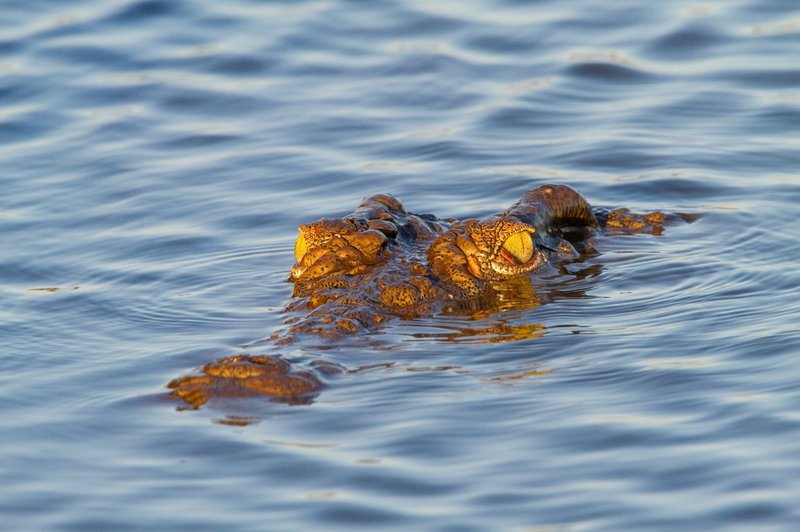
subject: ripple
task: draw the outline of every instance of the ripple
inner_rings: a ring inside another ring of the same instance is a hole
[[[575,76],[581,78],[587,78],[597,81],[616,83],[624,83],[652,81],[653,75],[645,71],[626,65],[613,62],[595,61],[580,61],[570,66],[566,73],[571,76]]]
[[[240,76],[253,76],[264,73],[275,64],[275,61],[265,58],[255,57],[249,54],[219,54],[210,59],[209,70],[221,75]]]
[[[106,46],[81,42],[72,42],[66,39],[48,41],[51,44],[41,47],[37,54],[49,60],[60,61],[74,65],[101,66],[107,69],[109,65],[114,65],[111,70],[122,71],[131,67],[132,57],[127,52],[115,50]]]
[[[43,137],[56,131],[63,122],[63,115],[53,112],[49,112],[36,109],[28,109],[15,112],[11,111],[4,116],[0,115],[0,142],[6,145],[24,142]]]
[[[730,42],[730,37],[717,29],[714,25],[701,21],[696,20],[688,24],[683,24],[650,41],[645,49],[646,53],[658,58],[671,61],[684,60],[696,57],[706,57],[715,53],[716,49]]]
[[[550,129],[561,127],[566,128],[565,121],[576,116],[574,112],[568,109],[551,108],[543,106],[539,107],[508,106],[492,110],[482,119],[480,128],[493,129],[506,129],[524,131],[539,128],[546,128]]]
[[[172,113],[185,114],[215,116],[223,115],[227,116],[244,114],[252,111],[258,104],[258,100],[251,96],[242,94],[233,94],[212,90],[188,89],[177,91],[170,89],[165,89],[159,99],[158,104],[164,111]]]
[[[727,69],[717,73],[716,76],[727,81],[732,81],[747,87],[777,89],[781,89],[796,88],[800,82],[800,72],[791,68],[775,68],[763,67],[757,68],[752,67],[744,69]]]
[[[509,54],[518,54],[527,52],[534,48],[541,42],[542,38],[540,35],[530,33],[519,29],[505,33],[498,32],[496,28],[491,28],[491,31],[487,31],[475,34],[470,34],[464,39],[463,44],[466,47],[473,48],[482,52],[501,56],[505,56]]]
[[[102,22],[111,25],[144,22],[148,22],[152,19],[166,16],[179,14],[181,11],[174,3],[164,0],[145,0],[128,2]]]

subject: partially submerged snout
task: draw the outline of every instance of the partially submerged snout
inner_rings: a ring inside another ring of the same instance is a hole
[[[295,281],[301,278],[312,279],[338,273],[358,274],[369,265],[374,264],[380,260],[381,252],[387,241],[385,234],[377,230],[370,228],[368,224],[353,220],[323,219],[316,222],[299,226],[300,234],[295,242],[294,253],[296,262],[291,269],[290,280]]]

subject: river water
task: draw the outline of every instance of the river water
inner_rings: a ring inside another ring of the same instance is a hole
[[[0,529],[170,528],[264,530],[362,529],[485,530],[509,529],[564,530],[791,529],[800,522],[800,230],[800,8],[793,1],[347,2],[4,0],[0,22]],[[267,339],[282,326],[297,224],[348,213],[366,195],[390,191],[412,211],[459,217],[496,213],[545,181],[570,184],[599,206],[700,214],[694,223],[673,223],[660,235],[599,235],[596,256],[533,274],[539,305],[504,312],[391,321],[365,338],[319,347],[304,342],[277,347]],[[245,352],[279,354],[303,367],[321,358],[351,371],[326,378],[326,388],[307,406],[257,400],[219,401],[192,412],[166,397],[165,383],[213,359]]]

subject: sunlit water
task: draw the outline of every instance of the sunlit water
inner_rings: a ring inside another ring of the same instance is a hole
[[[503,529],[555,525],[567,530],[790,529],[800,521],[800,231],[800,7],[790,1],[630,2],[291,2],[51,1],[5,0],[0,15],[0,529],[196,528],[201,529]],[[286,280],[298,223],[346,214],[369,193],[392,192],[412,211],[459,217],[491,213],[509,206],[527,189],[545,182],[568,182],[598,206],[703,214],[696,223],[670,225],[663,235],[598,236],[596,256],[533,275],[541,305],[497,314],[393,321],[367,338],[321,350],[303,342],[279,348],[264,340],[281,327],[292,287]],[[210,360],[247,351],[282,355],[302,366],[321,358],[354,371],[330,378],[312,405],[292,406],[261,401],[221,401],[197,411],[178,411],[163,386]]]

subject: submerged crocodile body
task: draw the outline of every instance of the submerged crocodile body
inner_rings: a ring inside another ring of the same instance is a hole
[[[454,220],[410,213],[393,196],[382,194],[367,198],[349,215],[340,219],[322,219],[300,227],[294,250],[296,262],[288,279],[294,283],[293,299],[286,309],[303,313],[301,318],[287,321],[288,328],[272,337],[277,344],[287,344],[299,335],[333,338],[370,330],[391,317],[410,318],[448,312],[498,309],[500,300],[511,292],[524,298],[526,275],[553,258],[578,256],[572,242],[581,243],[601,225],[630,231],[659,233],[667,217],[661,213],[634,215],[622,209],[608,212],[594,210],[582,196],[566,185],[544,185],[531,190],[505,212],[478,219]],[[320,379],[311,371],[296,369],[280,357],[238,355],[207,364],[200,375],[182,377],[169,383],[173,396],[183,399],[191,408],[197,408],[213,397],[264,395],[287,402],[305,402],[321,387]]]

